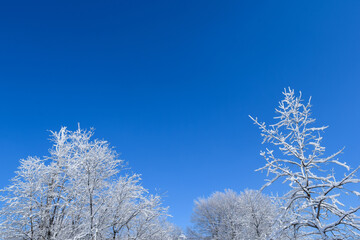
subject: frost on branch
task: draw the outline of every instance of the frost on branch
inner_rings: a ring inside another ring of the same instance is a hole
[[[344,207],[340,200],[343,194],[351,194],[358,198],[359,193],[350,189],[352,185],[360,182],[355,175],[359,168],[352,169],[344,162],[337,159],[342,150],[330,155],[325,155],[325,147],[321,145],[322,138],[321,134],[328,126],[317,127],[313,126],[315,119],[311,117],[311,110],[310,100],[305,104],[301,98],[301,94],[297,97],[292,89],[283,91],[284,97],[276,111],[275,124],[267,125],[263,122],[259,122],[257,118],[250,117],[260,129],[263,142],[272,145],[275,149],[267,149],[259,154],[265,159],[266,163],[260,170],[265,170],[270,177],[263,188],[268,186],[277,181],[282,181],[289,184],[290,190],[282,197],[285,201],[285,213],[289,218],[282,218],[282,229],[296,229],[298,239],[360,239],[360,223],[359,218],[356,214],[360,206],[350,207]],[[342,167],[347,172],[339,180],[333,169],[340,171]],[[285,223],[284,219],[291,219]],[[278,239],[275,234],[273,239]]]

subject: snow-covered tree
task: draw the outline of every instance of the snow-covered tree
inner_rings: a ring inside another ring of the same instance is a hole
[[[242,210],[243,214],[241,218],[244,229],[242,231],[244,235],[242,239],[266,239],[269,237],[275,226],[274,224],[276,217],[278,213],[277,205],[274,204],[271,198],[263,194],[258,191],[250,190],[245,190],[245,192],[242,192],[239,197],[240,203],[240,207]]]
[[[231,190],[226,190],[224,193],[220,192],[215,192],[208,198],[201,198],[195,201],[195,206],[191,221],[194,225],[192,229],[189,230],[189,239],[210,239],[215,240],[222,239],[226,240],[231,239],[237,235],[240,231],[240,227],[241,227],[239,219],[234,215],[240,215],[238,194]]]
[[[50,151],[50,155],[42,159],[30,157],[20,162],[20,166],[10,186],[2,190],[0,216],[0,239],[11,239],[36,240],[40,239],[53,240],[79,239],[90,240],[114,239],[133,240],[173,240],[175,228],[167,222],[167,208],[162,207],[161,200],[159,196],[149,194],[141,185],[141,177],[136,174],[122,174],[123,168],[123,161],[118,159],[116,152],[110,147],[108,142],[101,140],[92,140],[93,131],[78,130],[73,132],[63,128],[58,132],[52,132],[53,147]]]
[[[208,198],[201,198],[196,201],[192,218],[193,227],[188,230],[188,239],[199,240],[226,240],[265,239],[272,232],[273,224],[276,218],[277,209],[269,197],[257,191],[251,190],[247,190],[243,193],[239,194],[231,190],[227,190],[224,192],[215,192]]]
[[[45,187],[44,176],[47,173],[44,171],[45,167],[43,161],[37,158],[32,158],[30,157],[24,160],[21,160],[21,165],[16,173],[16,177],[12,179],[12,185],[2,190],[3,193],[0,199],[5,206],[0,210],[1,218],[1,224],[0,226],[1,238],[6,239],[39,239],[43,233],[42,229],[43,221],[42,210],[40,207],[44,205],[44,199],[43,188]]]
[[[266,159],[266,165],[258,170],[266,170],[269,175],[273,175],[263,187],[266,187],[277,181],[282,181],[289,184],[289,191],[283,197],[285,204],[284,216],[288,217],[280,219],[283,229],[293,229],[298,239],[359,239],[360,222],[356,213],[360,208],[360,206],[345,206],[341,203],[343,194],[353,195],[357,198],[360,194],[352,189],[353,185],[360,182],[355,175],[359,168],[352,169],[344,162],[339,161],[338,157],[343,150],[330,155],[325,155],[325,148],[321,143],[321,134],[327,127],[320,127],[314,126],[315,119],[311,117],[310,100],[305,104],[301,98],[301,94],[295,97],[294,90],[284,90],[284,97],[276,111],[275,123],[269,126],[251,117],[254,122],[262,131],[263,142],[276,147],[272,149],[268,148],[260,154]],[[339,178],[339,174],[335,174],[335,169],[338,173],[343,169],[345,175]],[[276,234],[273,239],[278,239]]]

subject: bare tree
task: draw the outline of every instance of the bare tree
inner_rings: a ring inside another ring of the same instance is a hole
[[[321,145],[321,134],[327,127],[319,127],[313,126],[315,119],[311,117],[311,110],[310,100],[305,105],[300,96],[296,97],[293,89],[283,91],[284,97],[276,111],[275,123],[269,126],[260,122],[255,118],[250,117],[261,130],[264,143],[268,143],[276,148],[260,152],[266,161],[266,165],[258,170],[266,170],[268,174],[274,176],[263,186],[266,187],[280,180],[289,184],[290,191],[284,196],[285,202],[285,214],[292,215],[291,221],[283,222],[283,229],[295,229],[298,238],[325,239],[358,239],[360,227],[359,217],[354,214],[359,210],[360,206],[350,207],[345,207],[340,201],[343,194],[352,194],[356,196],[360,196],[358,192],[351,190],[351,185],[360,181],[355,175],[359,168],[352,169],[344,162],[339,162],[338,157],[342,150],[330,155],[325,156],[325,147]],[[339,167],[343,167],[347,171],[342,178],[338,179],[334,169],[340,171]]]

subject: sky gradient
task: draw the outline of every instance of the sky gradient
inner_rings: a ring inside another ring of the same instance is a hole
[[[80,122],[82,128],[95,127],[95,137],[108,140],[134,172],[142,174],[144,187],[164,195],[164,204],[170,206],[171,221],[185,228],[189,223],[194,199],[228,188],[241,191],[247,188],[259,189],[264,182],[265,174],[253,171],[264,164],[258,152],[263,148],[259,131],[249,118],[249,114],[270,123],[283,89],[290,86],[297,91],[302,91],[305,98],[312,96],[314,117],[318,119],[318,123],[331,126],[325,131],[324,144],[331,153],[346,145],[342,159],[354,167],[360,163],[360,148],[358,138],[360,134],[360,1],[183,1],[1,1],[0,6],[0,110],[0,187],[6,186],[16,170],[20,159],[30,155],[45,156],[50,147],[48,130],[59,130],[62,125],[74,131]]]

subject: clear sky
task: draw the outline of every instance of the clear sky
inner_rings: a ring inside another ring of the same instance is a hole
[[[323,137],[330,153],[346,145],[342,158],[352,166],[359,165],[360,153],[359,139],[360,133],[360,0],[341,1],[190,1],[186,0],[176,1],[15,1],[0,1],[0,165],[0,187],[7,185],[18,165],[18,160],[29,155],[44,156],[50,147],[48,130],[58,130],[64,125],[75,131],[78,121],[83,128],[95,127],[95,137],[108,140],[129,164],[134,172],[142,174],[144,186],[165,196],[164,203],[170,206],[173,222],[183,227],[189,224],[194,199],[229,188],[242,192],[245,188],[258,189],[263,184],[265,175],[253,170],[264,164],[258,153],[262,147],[259,131],[248,118],[250,114],[270,123],[283,89],[289,86],[313,98],[313,111],[320,124],[331,125]]]

